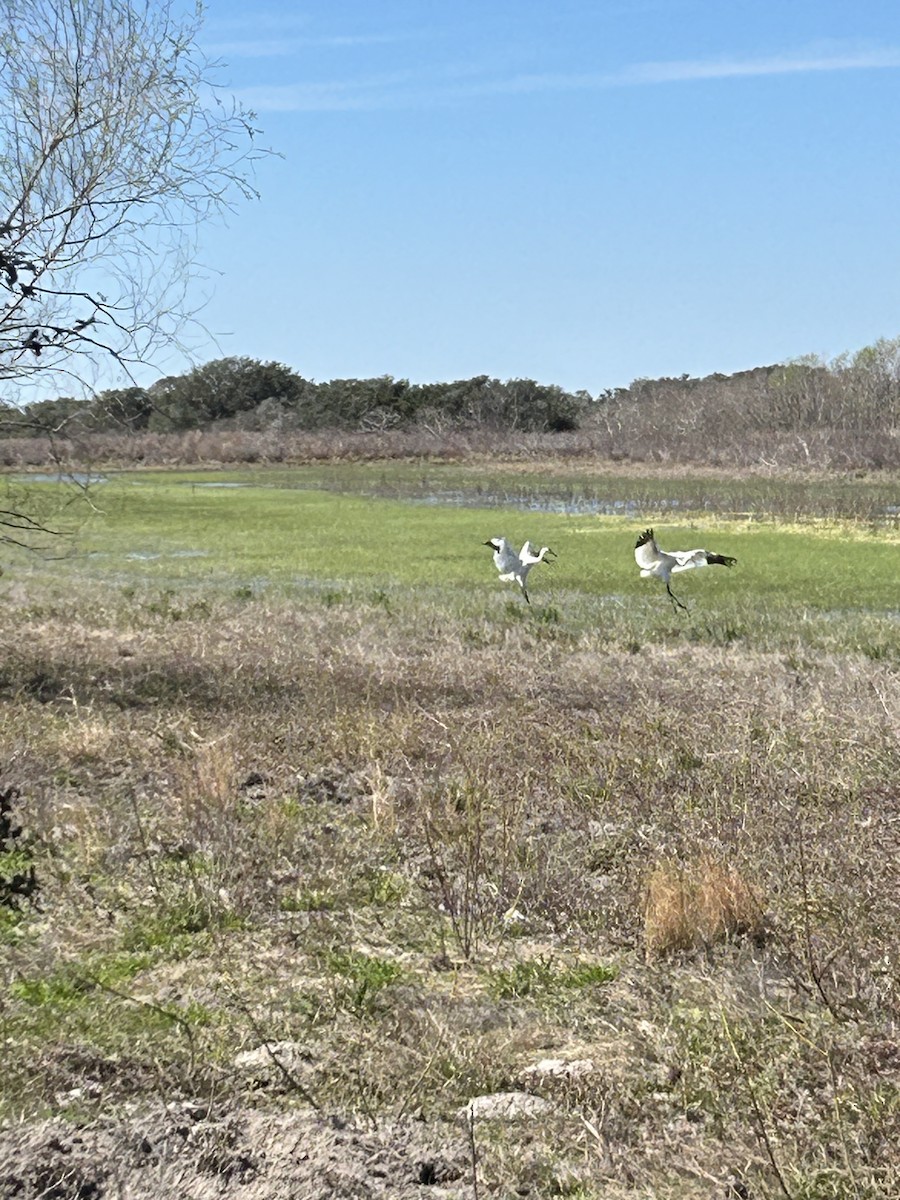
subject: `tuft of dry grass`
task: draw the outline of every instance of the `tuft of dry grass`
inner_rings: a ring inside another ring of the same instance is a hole
[[[741,936],[759,940],[765,932],[764,909],[759,897],[738,868],[702,853],[690,862],[658,862],[648,873],[644,897],[644,942],[647,953],[653,955],[705,946]]]

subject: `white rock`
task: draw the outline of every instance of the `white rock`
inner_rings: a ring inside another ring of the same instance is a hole
[[[299,1042],[283,1041],[264,1045],[238,1053],[233,1060],[235,1068],[246,1071],[272,1070],[277,1071],[276,1059],[288,1069],[298,1062],[308,1060],[309,1054]]]
[[[584,1059],[570,1060],[549,1058],[544,1059],[525,1068],[520,1073],[520,1079],[548,1078],[580,1079],[595,1072],[595,1062],[591,1059]]]
[[[511,1119],[534,1118],[543,1116],[555,1110],[555,1106],[550,1101],[523,1091],[511,1091],[479,1096],[470,1100],[458,1114],[462,1119]]]

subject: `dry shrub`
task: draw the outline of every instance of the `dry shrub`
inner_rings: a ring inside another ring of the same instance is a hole
[[[644,903],[644,926],[645,946],[648,953],[658,954],[701,946],[743,935],[760,938],[764,931],[763,909],[759,897],[737,868],[704,855],[689,863],[658,863],[648,875]]]
[[[99,715],[90,710],[84,717],[76,711],[76,718],[54,731],[60,759],[75,766],[86,766],[113,762],[124,754],[132,751],[117,715]]]
[[[193,819],[227,816],[234,803],[238,788],[238,771],[232,739],[226,736],[193,747],[185,746],[186,752],[179,764],[178,778],[176,784],[186,816]]]

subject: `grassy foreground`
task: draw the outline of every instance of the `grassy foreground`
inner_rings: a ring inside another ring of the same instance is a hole
[[[304,1183],[299,1159],[276,1181],[277,1139],[252,1140],[260,1111],[299,1121],[311,1156],[323,1129],[345,1121],[381,1147],[383,1175],[341,1176],[302,1195],[417,1195],[428,1184],[448,1195],[872,1198],[900,1193],[900,697],[896,535],[870,526],[664,520],[642,510],[669,544],[707,544],[738,556],[738,567],[685,578],[688,617],[674,615],[659,584],[637,578],[630,520],[427,505],[287,488],[206,488],[151,476],[107,494],[70,559],[8,570],[0,629],[2,787],[15,786],[23,833],[0,859],[0,881],[35,868],[36,901],[0,907],[3,1071],[0,1193],[113,1196],[126,1185],[163,1197],[182,1168],[195,1172],[192,1194],[285,1195]],[[497,580],[483,540],[498,531],[554,545],[559,563],[533,577],[532,608]],[[158,1113],[122,1155],[83,1157],[67,1185],[56,1144],[73,1122],[88,1132]],[[520,1092],[518,1116],[464,1107],[476,1097]]]

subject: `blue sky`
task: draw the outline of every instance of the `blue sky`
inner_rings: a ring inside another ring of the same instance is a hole
[[[280,361],[313,380],[386,374],[419,382],[476,376],[525,377],[595,393],[640,377],[734,371],[812,353],[828,357],[900,333],[900,5],[891,0],[470,0],[332,0],[254,5],[209,0],[203,48],[225,63],[218,79],[257,113],[265,143],[280,152],[257,169],[261,201],[242,206],[226,227],[203,230],[200,257],[210,268],[203,321],[218,340],[194,349],[199,362],[228,353]]]

